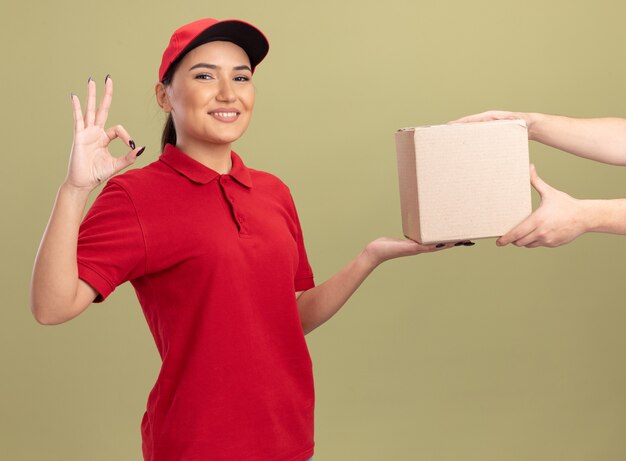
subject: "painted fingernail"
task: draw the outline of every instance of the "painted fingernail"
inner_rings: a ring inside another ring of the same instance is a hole
[[[106,83],[110,78],[110,74],[107,74],[105,78],[105,85]]]
[[[129,140],[129,146],[134,150],[136,147],[135,142],[133,140]]]
[[[71,100],[73,100],[73,97],[76,95],[72,92],[71,91],[70,96]]]
[[[136,157],[141,156],[145,149],[145,146],[143,147],[137,152]]]
[[[456,246],[460,246],[464,245],[465,242],[461,241],[459,242],[457,242],[453,245]]]
[[[445,246],[445,245],[444,243],[440,243],[436,245],[436,248],[441,248]]]
[[[88,79],[88,84],[92,81],[92,77],[90,76]]]
[[[467,241],[468,242],[464,242],[463,245],[466,246],[471,246],[475,245],[475,242]]]

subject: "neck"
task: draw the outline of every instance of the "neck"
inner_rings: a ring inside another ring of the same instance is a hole
[[[187,141],[177,141],[176,147],[190,157],[207,167],[221,174],[226,174],[230,172],[232,166],[231,157],[231,144],[217,144],[195,143]]]

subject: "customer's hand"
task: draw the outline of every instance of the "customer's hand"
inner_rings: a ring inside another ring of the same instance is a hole
[[[504,111],[498,110],[492,110],[476,114],[470,115],[448,122],[448,124],[466,123],[475,122],[483,122],[501,120],[514,120],[519,119],[524,120],[527,126],[529,139],[534,140],[534,126],[537,121],[540,114],[519,112]]]
[[[497,245],[502,246],[511,243],[520,247],[534,248],[539,246],[550,247],[555,247],[569,243],[587,230],[585,202],[574,198],[565,193],[550,186],[539,177],[533,164],[531,165],[530,176],[532,185],[541,196],[541,203],[538,209],[513,229],[496,241]]]

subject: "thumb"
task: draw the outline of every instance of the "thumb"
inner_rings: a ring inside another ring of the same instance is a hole
[[[134,163],[137,159],[145,150],[145,146],[138,149],[132,149],[126,156],[122,157],[116,159],[115,170],[114,174],[116,174]]]
[[[550,186],[539,177],[536,171],[534,164],[530,164],[530,180],[532,185],[542,197],[547,193],[551,191],[552,187]]]

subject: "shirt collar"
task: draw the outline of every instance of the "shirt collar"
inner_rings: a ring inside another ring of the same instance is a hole
[[[221,175],[216,171],[207,167],[189,156],[171,144],[166,144],[165,148],[159,160],[165,163],[170,167],[190,180],[197,183],[203,184],[207,184]],[[252,184],[250,172],[241,159],[234,151],[231,152],[232,169],[228,174],[245,187],[251,188]]]

